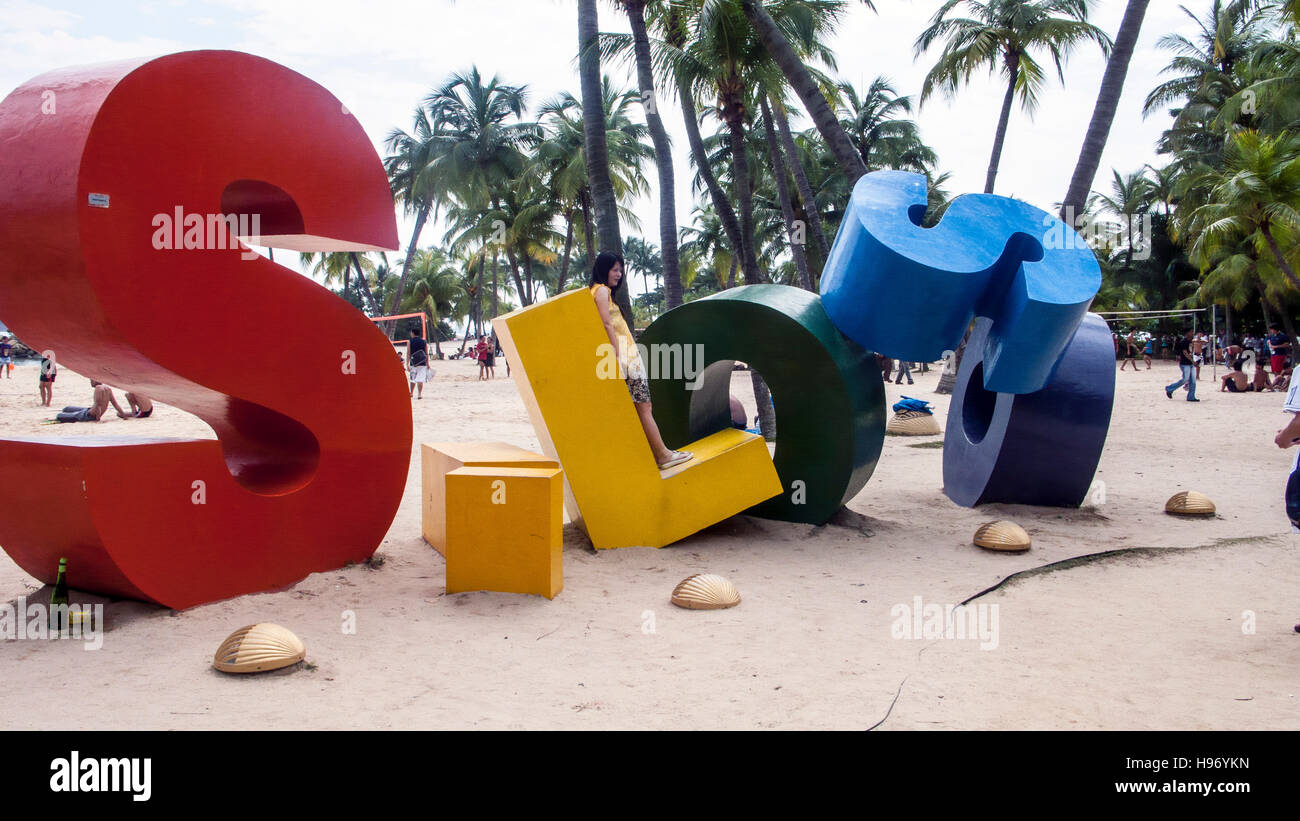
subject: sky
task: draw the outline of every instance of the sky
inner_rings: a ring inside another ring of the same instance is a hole
[[[360,3],[319,0],[176,0],[64,2],[0,0],[0,98],[41,73],[67,66],[195,49],[235,49],[268,58],[306,75],[331,90],[358,119],[382,156],[384,139],[395,128],[409,129],[416,104],[450,74],[476,65],[485,76],[498,75],[504,83],[527,85],[533,108],[564,90],[577,95],[577,0],[370,0]],[[1064,87],[1053,74],[1033,116],[1016,106],[1009,127],[995,191],[1050,211],[1064,197],[1106,64],[1098,47],[1081,45],[1068,60]],[[831,44],[838,60],[836,75],[863,89],[878,75],[889,77],[899,94],[916,96],[937,52],[914,57],[913,44],[942,0],[876,0],[877,12],[852,2]],[[1191,35],[1196,28],[1174,0],[1151,0],[1094,189],[1108,189],[1112,169],[1127,173],[1162,162],[1153,147],[1170,119],[1163,110],[1143,119],[1142,102],[1171,56],[1155,44],[1167,32]],[[939,170],[953,174],[946,187],[953,194],[982,191],[1004,87],[996,77],[979,77],[952,100],[934,96],[915,115],[923,140],[939,153]],[[661,106],[674,148],[678,224],[688,223],[693,205],[687,143],[679,108]],[[641,222],[639,232],[624,225],[624,235],[639,234],[658,244],[658,211],[652,164],[645,169],[652,193],[632,205]],[[1094,0],[1089,19],[1114,38],[1127,0]],[[599,3],[600,30],[628,32],[625,16],[611,2]],[[631,68],[613,63],[604,70],[626,87],[635,85]],[[399,214],[399,236],[405,248],[412,221]],[[1193,13],[1204,14],[1211,0],[1184,0]],[[440,241],[442,232],[435,227],[422,235],[422,246]],[[795,129],[812,127],[810,121],[795,119]]]

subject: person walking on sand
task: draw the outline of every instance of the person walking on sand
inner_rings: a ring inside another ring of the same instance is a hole
[[[1184,336],[1175,343],[1174,349],[1182,376],[1180,380],[1166,387],[1165,390],[1167,397],[1172,399],[1174,391],[1180,387],[1185,386],[1188,394],[1187,401],[1195,402],[1200,401],[1195,397],[1196,379],[1194,369],[1194,363],[1190,352],[1192,344],[1193,333],[1190,329],[1185,332]]]
[[[591,276],[590,287],[607,335],[618,359],[620,375],[624,377],[640,422],[657,464],[661,470],[681,464],[693,458],[693,453],[686,451],[673,451],[665,445],[653,416],[647,376],[633,337],[612,295],[612,290],[617,287],[624,274],[623,258],[609,252],[602,252],[596,257]]]
[[[1132,364],[1135,372],[1137,371],[1135,358],[1137,353],[1137,346],[1134,338],[1134,334],[1131,330],[1123,342],[1125,350],[1124,361],[1122,362],[1120,370],[1124,370],[1127,365]]]
[[[49,407],[52,401],[52,391],[57,373],[57,368],[53,359],[46,357],[42,357],[39,375],[39,388],[42,406]]]
[[[488,346],[485,336],[480,335],[475,349],[475,357],[478,361],[480,366],[479,379],[481,381],[487,379],[488,363]]]
[[[894,383],[900,386],[905,375],[909,385],[914,384],[913,378],[911,374],[911,362],[899,359],[897,362],[897,378]]]
[[[1147,339],[1143,352],[1144,361],[1146,365],[1147,371],[1151,370],[1152,364],[1152,359],[1154,351],[1155,338],[1152,336]]]
[[[0,374],[8,378],[12,379],[12,344],[8,335],[0,335]]]
[[[408,355],[409,381],[409,391],[412,398],[422,399],[423,385],[429,381],[430,376],[429,369],[427,341],[422,338],[418,329],[412,328],[410,332]]]

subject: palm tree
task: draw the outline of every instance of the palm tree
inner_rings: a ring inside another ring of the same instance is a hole
[[[774,118],[785,155],[796,184],[796,189],[800,198],[800,206],[817,249],[820,261],[824,262],[829,255],[829,245],[826,239],[821,216],[803,160],[790,128],[786,108],[781,100],[778,98],[771,101]]]
[[[618,254],[622,247],[618,218],[618,210],[611,180],[601,93],[601,79],[596,0],[578,0],[578,55],[584,130],[586,170],[594,206],[597,236],[600,250]],[[613,292],[614,298],[629,325],[635,322],[628,290],[625,279]]]
[[[395,135],[390,136],[390,150],[396,150],[392,166],[411,178],[411,189],[438,196],[444,201],[454,198],[463,205],[482,208],[488,204],[496,187],[520,174],[525,162],[524,149],[537,139],[538,130],[535,124],[521,121],[526,103],[526,87],[505,85],[495,76],[486,83],[475,65],[466,73],[455,73],[425,98],[417,119],[417,133],[429,135],[421,142]],[[399,304],[403,297],[413,255],[409,252],[395,296]]]
[[[816,292],[804,250],[804,243],[797,241],[795,234],[795,215],[786,177],[787,172],[773,122],[773,116],[766,94],[761,94],[759,98],[771,165],[771,175],[777,187],[776,193],[782,213],[786,237],[799,279],[800,288]]]
[[[679,267],[677,240],[677,222],[675,212],[675,185],[670,142],[659,111],[651,62],[651,51],[645,18],[646,0],[620,0],[631,24],[637,76],[646,118],[654,147],[659,187],[660,209],[659,219],[661,251],[667,308],[672,309],[682,303],[682,285]]]
[[[713,273],[717,291],[733,287],[737,265],[732,246],[717,214],[710,208],[697,206],[693,213],[693,224],[682,228],[680,246],[683,260],[688,260],[691,269],[709,268]]]
[[[543,179],[566,222],[566,237],[570,234],[576,212],[582,216],[582,234],[589,264],[594,261],[597,235],[592,215],[593,200],[586,168],[584,106],[572,95],[565,91],[539,108],[544,138],[536,149],[531,173]],[[609,175],[621,221],[639,231],[639,224],[633,212],[625,204],[648,191],[648,183],[641,169],[645,161],[655,156],[654,149],[646,144],[647,127],[633,121],[630,115],[632,107],[642,99],[636,92],[619,90],[606,75],[602,80],[602,103]],[[569,237],[562,259],[561,285],[568,275],[568,251],[573,240]]]
[[[624,242],[623,254],[626,264],[626,274],[629,278],[639,271],[643,278],[643,284],[645,293],[649,294],[651,289],[648,284],[648,279],[652,274],[657,279],[663,275],[664,263],[660,250],[640,237],[627,237]]]
[[[842,83],[838,86],[845,104],[840,110],[841,124],[868,170],[887,168],[930,174],[938,159],[934,151],[921,140],[918,125],[913,121],[896,115],[912,113],[911,98],[898,95],[886,77],[878,76],[870,84],[865,94],[860,96],[852,84]]]
[[[1045,70],[1032,52],[1046,49],[1063,84],[1065,59],[1078,43],[1093,40],[1108,54],[1111,46],[1110,38],[1100,29],[1087,22],[1088,0],[947,0],[931,19],[930,26],[915,40],[915,52],[918,57],[943,38],[943,52],[925,78],[920,98],[922,104],[938,90],[950,98],[978,71],[1001,71],[1007,84],[986,177],[985,193],[993,193],[1013,100],[1019,96],[1023,108],[1032,115],[1045,83]],[[957,6],[963,6],[967,17],[948,16]]]
[[[1250,4],[1239,0],[1214,0],[1205,18],[1198,18],[1184,6],[1179,7],[1200,29],[1194,39],[1172,33],[1162,36],[1157,44],[1159,48],[1173,52],[1175,56],[1161,73],[1176,75],[1155,87],[1148,95],[1143,108],[1144,116],[1163,105],[1188,101],[1198,97],[1217,97],[1220,103],[1229,96],[1221,91],[1236,85],[1231,75],[1237,65],[1246,61],[1261,39],[1259,15],[1250,13]]]
[[[1121,222],[1121,235],[1126,241],[1121,242],[1119,249],[1124,258],[1124,270],[1131,270],[1133,266],[1134,244],[1129,234],[1133,226],[1132,218],[1141,216],[1150,210],[1155,200],[1155,188],[1153,183],[1146,175],[1144,168],[1125,176],[1114,170],[1110,194],[1097,194],[1095,204],[1103,211],[1119,218]]]
[[[727,128],[735,203],[738,207],[740,221],[739,254],[741,271],[747,284],[761,283],[766,279],[758,266],[754,243],[753,206],[748,152],[745,141],[745,132],[750,113],[748,104],[751,88],[775,85],[774,65],[766,59],[763,47],[744,20],[742,12],[736,3],[725,0],[704,0],[694,18],[694,37],[687,45],[684,59],[679,65],[679,71],[690,71],[691,90],[714,97],[718,115]]]
[[[1245,131],[1233,137],[1228,143],[1222,171],[1208,172],[1210,179],[1207,202],[1194,210],[1186,220],[1186,234],[1191,240],[1189,256],[1205,269],[1213,258],[1231,243],[1246,240],[1254,244],[1259,257],[1270,256],[1293,286],[1300,289],[1300,280],[1279,243],[1281,238],[1292,251],[1300,231],[1300,137],[1286,134],[1275,137],[1264,136],[1254,131]]]
[[[805,33],[832,26],[845,4],[841,2],[783,2],[778,4],[791,26],[783,29],[759,0],[742,0],[742,10],[762,43],[806,108],[851,185],[867,170],[854,150],[814,77],[808,70],[799,53],[790,45],[789,34],[796,31]],[[874,10],[873,0],[861,0],[865,5]]]
[[[1129,0],[1115,40],[1115,46],[1109,57],[1092,117],[1060,213],[1061,219],[1070,222],[1070,215],[1082,213],[1087,192],[1091,189],[1118,105],[1130,61],[1140,30],[1150,0]]]
[[[441,248],[419,249],[410,267],[410,289],[400,306],[396,301],[397,293],[392,294],[393,303],[387,309],[392,313],[424,313],[431,318],[436,353],[441,357],[440,336],[437,329],[441,319],[453,315],[462,291],[459,273],[452,258]]]
[[[437,190],[441,188],[443,181],[434,179],[435,160],[445,144],[441,135],[437,135],[424,106],[418,106],[415,112],[413,134],[395,128],[386,138],[386,147],[389,153],[383,161],[395,199],[402,205],[404,212],[415,216],[415,222],[405,257],[408,261],[413,259],[420,235],[438,200]],[[404,264],[401,276],[403,284],[409,274],[409,266]]]

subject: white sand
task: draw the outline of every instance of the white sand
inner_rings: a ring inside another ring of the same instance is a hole
[[[1295,670],[1300,662],[1300,537],[1290,536],[1281,495],[1292,457],[1270,441],[1284,420],[1281,394],[1221,395],[1205,368],[1199,404],[1166,400],[1160,386],[1175,379],[1172,365],[1120,375],[1114,417],[1098,477],[1106,482],[1106,500],[1096,511],[1000,506],[963,510],[941,495],[941,450],[908,447],[916,440],[888,437],[876,474],[849,507],[867,518],[868,537],[855,527],[792,525],[739,516],[668,548],[593,552],[572,525],[565,526],[565,589],[556,599],[488,593],[444,595],[442,558],[420,539],[419,442],[498,439],[536,450],[537,441],[511,380],[478,383],[472,362],[441,362],[422,402],[412,402],[416,433],[409,481],[398,516],[379,551],[387,560],[378,571],[361,566],[311,576],[287,591],[243,597],[181,612],[130,602],[111,602],[103,648],[87,653],[76,642],[0,641],[6,695],[0,723],[4,729],[456,728],[867,728],[889,715],[882,728],[1298,729]],[[1142,547],[1165,548],[1028,576],[977,600],[998,607],[997,649],[981,650],[979,640],[891,638],[891,607],[914,602],[956,604],[1015,572],[1098,551]],[[211,437],[204,423],[162,405],[153,419],[41,427],[33,366],[0,383],[0,435],[70,437],[92,434]],[[228,632],[256,621],[275,621],[303,637],[313,667],[247,677],[225,676],[210,668],[211,655]],[[667,601],[675,582],[694,572],[718,572],[734,580],[745,600],[732,611],[683,611]],[[1009,517],[1032,533],[1035,548],[1023,555],[993,555],[969,544],[976,526]],[[1221,509],[1214,520],[1184,521],[1163,514],[1164,499],[1182,488],[1206,491]],[[0,602],[49,595],[5,557],[0,558]],[[56,386],[55,405],[86,404],[88,383],[64,369]],[[936,402],[943,420],[948,398],[933,395],[934,371],[910,387],[888,386],[890,403],[903,393]],[[345,610],[356,614],[356,635],[342,633]],[[753,407],[743,373],[735,391]],[[1254,633],[1243,632],[1245,610],[1254,612]]]

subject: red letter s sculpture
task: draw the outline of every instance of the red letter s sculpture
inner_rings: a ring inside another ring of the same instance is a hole
[[[273,62],[237,52],[200,51],[50,72],[27,83],[0,102],[0,259],[0,311],[18,337],[74,371],[195,413],[215,430],[219,441],[66,436],[0,442],[0,545],[28,574],[52,582],[59,556],[68,556],[73,587],[181,608],[279,586],[372,554],[393,519],[407,479],[412,431],[404,376],[390,343],[364,316],[305,277],[246,251],[230,234],[261,233],[261,244],[303,251],[365,251],[397,247],[392,198],[382,166],[360,125],[325,88]],[[59,383],[63,400],[89,405],[90,387],[74,380]],[[222,221],[222,215],[245,215],[243,226]]]

